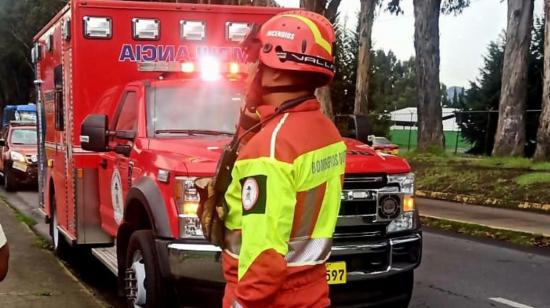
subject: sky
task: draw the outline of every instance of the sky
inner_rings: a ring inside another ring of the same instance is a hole
[[[441,58],[440,81],[448,86],[458,86],[469,87],[469,82],[475,80],[478,76],[488,44],[492,41],[498,40],[506,27],[507,8],[506,1],[498,0],[471,0],[471,5],[463,11],[462,15],[441,15],[440,20],[440,54]],[[374,49],[392,50],[399,60],[406,60],[415,55],[414,46],[414,17],[412,0],[403,0],[404,14],[398,16],[392,15],[382,9],[377,11],[373,27],[372,40]],[[341,0],[340,14],[348,17],[348,26],[354,29],[357,19],[356,15],[360,8],[360,0]],[[543,0],[535,0],[535,16],[543,16]],[[297,7],[300,0],[277,0],[282,6]]]

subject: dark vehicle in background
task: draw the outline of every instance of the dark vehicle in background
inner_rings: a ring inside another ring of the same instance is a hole
[[[348,114],[342,115],[336,115],[334,119],[336,125],[339,130],[342,137],[354,139],[366,144],[371,145],[369,138],[372,134],[373,130],[368,118],[368,116]]]
[[[348,114],[340,115],[335,116],[335,123],[343,137],[350,138],[361,141],[363,143],[367,144],[378,152],[395,155],[399,154],[399,146],[390,142],[387,138],[374,135],[368,116]]]
[[[31,122],[21,122],[13,121],[3,128],[0,141],[0,154],[1,159],[0,166],[0,172],[2,175],[5,189],[9,191],[17,190],[20,186],[29,184],[33,185],[37,185],[37,140],[36,125]]]
[[[384,137],[375,136],[371,136],[370,138],[370,142],[372,147],[375,151],[387,154],[398,155],[399,153],[399,146],[397,145],[392,143],[391,141]]]

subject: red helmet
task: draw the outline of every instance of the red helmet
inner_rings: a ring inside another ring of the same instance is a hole
[[[320,75],[319,86],[323,86],[327,84],[333,79],[335,71],[333,48],[336,37],[332,24],[323,16],[313,12],[300,10],[279,13],[263,24],[258,34],[258,38],[262,45],[259,55],[260,62],[269,67],[276,69],[314,73]]]

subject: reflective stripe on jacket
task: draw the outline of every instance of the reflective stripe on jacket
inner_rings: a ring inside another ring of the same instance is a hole
[[[227,249],[234,258],[238,258],[238,282],[235,294],[239,303],[247,307],[258,307],[271,302],[278,291],[284,288],[285,280],[290,273],[311,269],[325,262],[329,256],[340,204],[342,179],[345,169],[346,147],[333,123],[320,112],[318,100],[309,100],[270,120],[241,150],[232,173],[233,180],[225,196],[228,207],[228,214],[224,224],[228,230],[226,239]],[[259,106],[258,111],[262,119],[276,111],[272,106]]]

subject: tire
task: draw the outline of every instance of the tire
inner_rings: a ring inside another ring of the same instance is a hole
[[[17,184],[15,180],[12,175],[12,172],[9,167],[5,166],[4,169],[4,174],[3,179],[4,189],[9,192],[15,191],[17,188]]]
[[[51,220],[49,225],[50,229],[50,234],[52,241],[53,249],[54,253],[58,258],[62,259],[66,259],[69,253],[70,247],[65,238],[59,231],[57,227],[58,225],[58,219],[56,211],[56,205],[55,196],[56,195],[52,194],[50,203],[51,213]]]
[[[408,308],[409,304],[412,297],[414,285],[414,273],[412,269],[411,271],[400,274],[396,283],[396,287],[402,295],[403,293],[403,298],[387,307],[398,308]]]
[[[125,265],[123,275],[125,275],[125,284],[124,291],[128,307],[144,307],[148,308],[163,307],[171,307],[171,296],[169,296],[169,288],[164,281],[158,268],[158,263],[152,230],[138,230],[131,235],[128,246]]]

